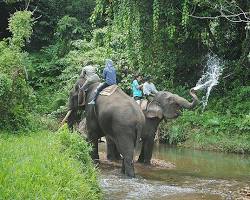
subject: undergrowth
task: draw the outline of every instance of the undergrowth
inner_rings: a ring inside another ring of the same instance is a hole
[[[64,128],[55,134],[50,132],[45,132],[26,134],[14,134],[4,133],[0,134],[0,150],[1,154],[0,159],[0,199],[101,199],[101,193],[97,178],[97,172],[93,164],[89,155],[91,148],[80,136],[75,133],[69,133],[67,129]]]

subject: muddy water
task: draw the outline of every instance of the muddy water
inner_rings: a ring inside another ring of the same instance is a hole
[[[104,197],[111,200],[122,199],[142,199],[147,200],[151,199],[160,200],[166,199],[173,200],[217,200],[224,199],[228,200],[239,199],[250,199],[250,193],[249,189],[250,185],[250,156],[209,152],[174,148],[163,145],[155,146],[153,158],[164,160],[173,163],[176,167],[169,169],[158,169],[143,167],[136,167],[136,173],[137,177],[134,179],[129,179],[120,174],[120,168],[112,166],[104,165],[100,165],[101,174],[101,178],[100,182],[105,194]],[[101,146],[102,151],[105,151],[104,146]]]

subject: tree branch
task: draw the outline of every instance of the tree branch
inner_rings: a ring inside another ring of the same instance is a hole
[[[247,16],[250,15],[250,12],[245,12],[240,6],[235,3],[234,7],[235,6],[239,11],[240,12],[235,13],[231,11],[227,8],[221,4],[220,5],[220,9],[215,9],[221,14],[214,16],[198,16],[194,15],[196,8],[196,4],[192,10],[191,14],[188,15],[188,16],[199,19],[214,19],[223,18],[227,19],[227,20],[235,23],[239,23],[243,22],[246,23],[250,23],[250,17]],[[232,6],[228,1],[224,1],[230,6]],[[230,14],[225,14],[228,13]]]

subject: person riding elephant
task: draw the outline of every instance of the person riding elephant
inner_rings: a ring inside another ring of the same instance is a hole
[[[161,91],[156,93],[152,101],[148,104],[147,109],[143,111],[145,116],[145,124],[143,128],[141,139],[142,143],[142,148],[137,162],[143,163],[147,165],[151,163],[152,154],[153,150],[155,134],[158,126],[160,122],[164,119],[166,120],[176,118],[181,115],[180,109],[184,108],[188,109],[192,109],[197,105],[199,101],[195,93],[194,89],[190,89],[190,94],[193,100],[194,101],[190,102],[185,99],[184,98],[166,91]],[[115,148],[111,148],[113,149],[108,149],[108,157],[115,157],[114,154],[118,154],[115,152]],[[112,144],[109,145],[112,146]]]
[[[100,81],[99,77],[96,73],[96,69],[93,65],[93,61],[88,61],[86,65],[82,69],[79,77],[74,86],[71,90],[69,94],[68,109],[68,111],[65,117],[61,123],[63,124],[67,119],[67,123],[70,130],[73,130],[73,126],[72,119],[74,119],[78,118],[77,116],[78,112],[76,112],[80,109],[83,109],[85,104],[84,94],[87,89],[89,85]]]
[[[152,100],[154,95],[158,92],[154,84],[152,83],[151,78],[152,77],[148,76],[144,78],[143,89],[143,94],[146,99],[150,101],[151,100]]]
[[[85,82],[79,87],[80,89],[78,97],[78,101],[79,105],[84,105],[85,103],[84,99],[83,99],[85,91],[86,91],[91,84],[95,83],[100,81],[100,79],[96,72],[96,68],[93,66],[93,62],[91,60],[90,63],[89,61],[85,67],[83,67],[80,77],[85,77]]]
[[[122,173],[123,173],[130,177],[135,177],[133,155],[136,144],[140,140],[145,120],[144,114],[134,100],[132,99],[118,87],[111,95],[107,96],[99,95],[96,99],[95,105],[85,104],[86,123],[87,129],[87,139],[92,145],[93,149],[91,153],[92,159],[97,161],[99,160],[98,149],[98,139],[104,136],[108,136],[108,139],[114,143],[117,151],[117,156],[121,154],[122,156]],[[96,93],[96,89],[100,83],[98,82],[90,85],[85,92],[86,103],[91,101]],[[72,111],[68,117],[69,124],[73,124],[77,119],[71,116],[73,112]]]
[[[99,85],[96,90],[95,93],[93,100],[87,104],[95,104],[96,99],[100,92],[107,87],[113,85],[117,83],[116,80],[116,71],[113,65],[113,61],[109,59],[106,59],[106,62],[105,67],[103,71],[103,77],[105,80],[105,82]]]
[[[132,92],[134,100],[139,104],[140,104],[140,100],[141,100],[143,95],[142,94],[142,90],[143,84],[139,84],[142,79],[141,75],[137,74],[136,74],[134,79],[131,85]]]

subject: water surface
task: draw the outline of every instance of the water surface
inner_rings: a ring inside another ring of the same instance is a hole
[[[109,166],[100,166],[101,172],[101,184],[105,193],[105,199],[139,199],[154,199],[161,200],[165,199],[176,200],[198,200],[202,199],[206,200],[235,199],[250,199],[243,191],[249,189],[250,185],[250,156],[244,155],[230,154],[192,150],[175,148],[164,145],[155,146],[155,150],[153,154],[153,158],[164,160],[168,162],[174,163],[176,167],[172,169],[158,169],[143,167],[136,167],[136,173],[137,177],[134,179],[129,179],[123,176],[120,172],[120,168]],[[100,148],[104,151],[103,147]]]

